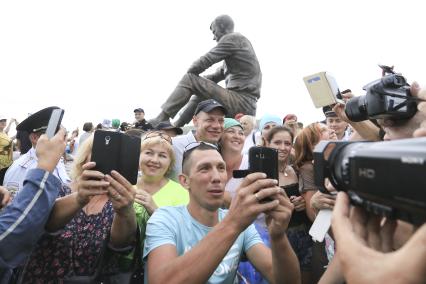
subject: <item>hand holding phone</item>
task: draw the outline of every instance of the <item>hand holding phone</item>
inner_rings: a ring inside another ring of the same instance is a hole
[[[239,170],[233,171],[233,178],[242,178],[251,173],[258,172],[262,172],[266,174],[268,179],[278,180],[279,176],[278,171],[278,150],[266,147],[260,147],[256,146],[249,149],[249,170]],[[262,202],[268,202],[273,200],[269,198],[264,198],[266,199],[262,199]]]
[[[137,137],[130,136],[122,133],[109,131],[97,130],[94,135],[94,140],[93,144],[91,160],[97,163],[95,169],[105,174],[109,174],[110,176],[112,170],[116,170],[132,184],[136,184],[138,172],[141,140]]]

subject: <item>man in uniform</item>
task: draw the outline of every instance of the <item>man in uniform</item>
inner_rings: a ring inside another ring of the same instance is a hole
[[[144,131],[148,131],[153,129],[153,127],[150,123],[145,120],[145,114],[143,109],[141,108],[138,108],[134,109],[135,120],[134,128],[142,129]]]
[[[162,106],[162,112],[154,119],[150,121],[154,127],[159,123],[173,117],[186,105],[184,112],[180,115],[179,120],[175,122],[175,126],[181,127],[190,121],[197,105],[200,101],[208,99],[214,99],[227,108],[229,117],[233,117],[238,113],[243,113],[255,116],[256,112],[257,101],[260,96],[260,92],[262,75],[257,57],[249,40],[239,33],[234,32],[234,24],[232,19],[227,15],[220,15],[212,23],[210,28],[218,44],[206,54],[193,63],[181,80],[173,92]],[[222,61],[225,63],[214,73],[201,78],[199,75],[214,64]],[[217,83],[224,80],[226,83],[226,88],[221,87]]]
[[[31,134],[29,136],[33,147],[25,154],[13,162],[7,171],[4,178],[3,185],[9,189],[13,193],[18,191],[23,187],[23,183],[28,171],[31,169],[36,168],[37,164],[37,158],[35,150],[35,147],[40,136],[45,133],[51,114],[54,109],[58,109],[58,107],[48,107],[33,114],[20,123],[17,127],[17,131],[26,131]],[[64,184],[70,183],[70,179],[67,175],[63,161],[61,159],[52,173]]]

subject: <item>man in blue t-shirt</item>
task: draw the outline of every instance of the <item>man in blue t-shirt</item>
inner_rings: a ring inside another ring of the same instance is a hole
[[[244,253],[252,264],[272,283],[300,283],[300,272],[297,258],[288,241],[286,231],[293,208],[292,204],[279,188],[276,180],[267,179],[264,173],[252,173],[245,178],[232,201],[229,211],[220,209],[223,202],[225,184],[227,180],[226,164],[215,146],[204,142],[196,142],[187,146],[183,156],[183,171],[179,178],[180,183],[189,190],[190,198],[188,206],[158,208],[148,222],[144,250],[144,255],[147,283],[167,283],[171,281],[175,283],[236,283],[237,266]],[[252,223],[261,212],[266,214],[267,222],[271,240],[272,251],[263,244]],[[258,202],[267,197],[274,201]]]

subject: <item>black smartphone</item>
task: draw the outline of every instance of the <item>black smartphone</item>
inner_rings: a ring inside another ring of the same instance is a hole
[[[140,138],[117,132],[100,130],[96,130],[94,136],[94,140],[93,144],[91,160],[97,163],[95,169],[105,174],[111,174],[111,170],[116,170],[132,184],[136,184],[137,180],[139,165],[139,161],[141,142]]]
[[[268,179],[273,179],[278,180],[279,176],[278,169],[278,150],[266,147],[260,147],[256,146],[249,149],[249,172],[253,173],[256,172],[262,172],[266,174]],[[274,200],[270,198],[265,198],[260,202],[269,202]]]
[[[282,190],[283,188],[285,192],[288,197],[293,196],[301,196],[298,186],[298,184],[290,184],[292,185],[281,186]]]
[[[262,172],[266,174],[267,178],[274,179],[278,180],[279,176],[278,171],[278,150],[266,147],[260,147],[256,146],[249,149],[249,170],[251,173],[256,172]]]
[[[48,124],[46,131],[46,134],[50,140],[56,133],[57,133],[60,127],[62,119],[64,114],[64,110],[62,109],[56,109],[52,111]]]

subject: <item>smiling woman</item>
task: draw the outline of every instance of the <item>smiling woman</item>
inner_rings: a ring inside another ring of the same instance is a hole
[[[156,208],[163,206],[170,206],[187,204],[189,200],[188,192],[181,186],[167,177],[174,165],[175,159],[170,137],[166,134],[158,132],[150,132],[142,139],[140,159],[139,163],[142,176],[138,179],[135,201],[136,201],[135,208],[138,214],[142,211],[150,215],[154,212]]]

